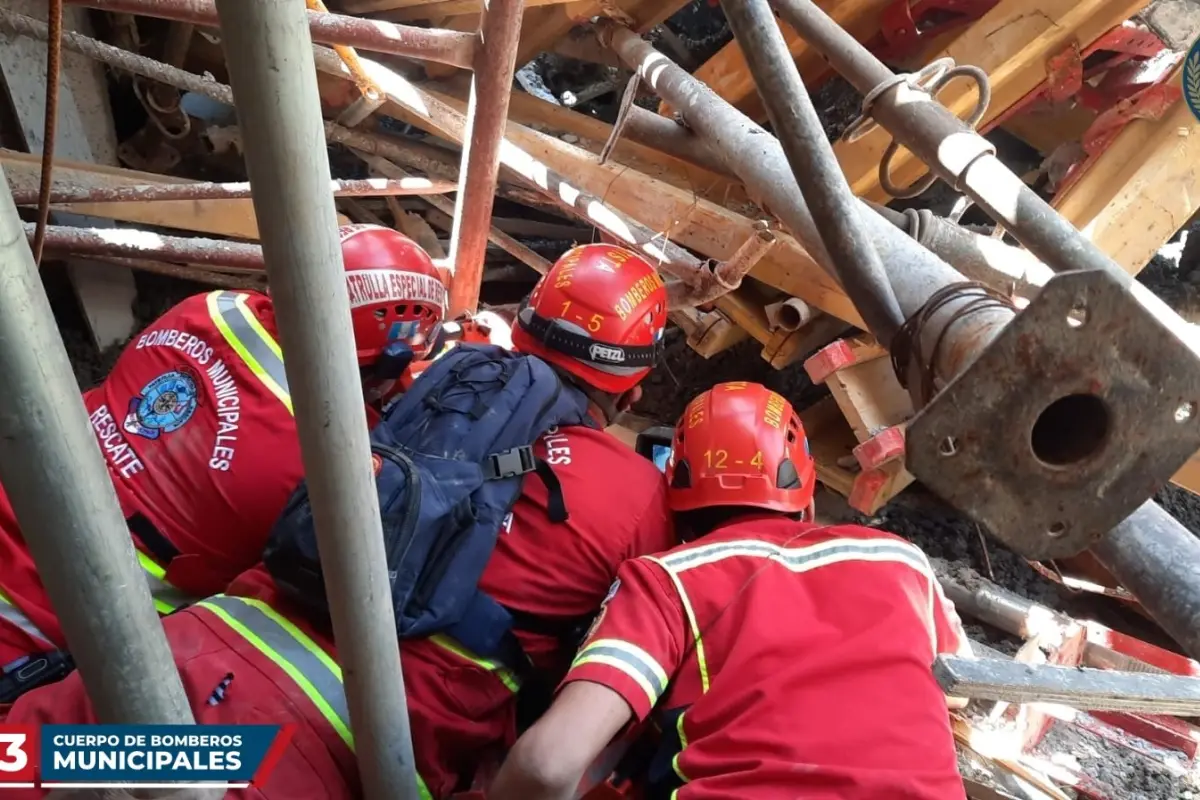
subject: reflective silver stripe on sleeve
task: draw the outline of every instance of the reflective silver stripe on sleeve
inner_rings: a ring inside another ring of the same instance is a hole
[[[278,344],[265,329],[245,304],[245,294],[226,291],[214,292],[216,316],[220,319],[214,319],[226,339],[246,365],[291,411],[292,406],[283,357]]]
[[[349,724],[349,716],[340,669],[330,656],[297,627],[262,602],[246,598],[217,595],[200,602],[198,606],[213,611],[236,632],[284,671],[308,697],[352,750],[354,746]]]

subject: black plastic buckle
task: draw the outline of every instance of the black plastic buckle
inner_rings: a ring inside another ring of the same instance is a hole
[[[512,448],[505,452],[489,455],[485,460],[483,468],[485,479],[494,480],[524,475],[535,470],[536,466],[536,461],[531,444]]]

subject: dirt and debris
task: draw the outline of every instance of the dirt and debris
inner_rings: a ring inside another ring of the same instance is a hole
[[[1121,735],[1132,745],[1155,755],[1134,755],[1126,747],[1107,741],[1099,736],[1061,721],[1055,721],[1032,753],[1058,766],[1089,777],[1112,790],[1112,797],[1124,800],[1158,800],[1162,798],[1182,799],[1200,796],[1200,776],[1186,764],[1183,754],[1163,749],[1137,737],[1126,734]]]

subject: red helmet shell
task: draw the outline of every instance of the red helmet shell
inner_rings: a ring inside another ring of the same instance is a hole
[[[693,399],[678,422],[666,474],[671,509],[678,512],[717,506],[751,506],[789,514],[808,509],[815,491],[816,473],[803,426],[787,399],[757,383],[731,382],[717,385]]]
[[[512,333],[513,346],[519,351],[536,355],[602,391],[617,394],[633,389],[650,371],[665,329],[667,314],[667,296],[664,283],[652,265],[631,250],[608,244],[590,244],[574,248],[563,255],[535,287],[526,305],[521,310]],[[562,340],[546,334],[547,330],[562,332],[575,340],[576,353],[563,346]]]
[[[389,343],[400,340],[411,345],[418,360],[428,354],[446,312],[447,291],[438,271],[427,253],[409,238],[394,230],[380,226],[355,224],[339,227],[341,248],[348,289],[359,364],[371,365]]]

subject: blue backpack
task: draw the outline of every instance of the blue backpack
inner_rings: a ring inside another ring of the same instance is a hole
[[[525,663],[512,634],[513,618],[509,611],[477,588],[504,521],[519,496],[525,476],[535,471],[548,486],[550,520],[560,522],[568,517],[561,488],[548,464],[534,456],[532,443],[553,427],[590,424],[587,400],[579,389],[566,383],[542,360],[488,345],[459,345],[432,363],[370,433],[398,637],[407,639],[439,633],[450,635],[474,653],[521,669]],[[329,619],[307,486],[301,483],[274,526],[263,560],[281,590],[318,622]]]

